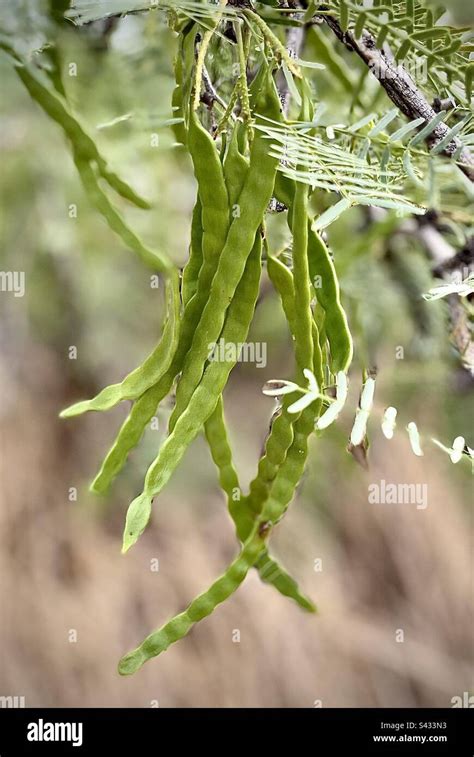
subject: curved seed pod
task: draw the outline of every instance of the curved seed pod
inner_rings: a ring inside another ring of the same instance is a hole
[[[254,512],[259,512],[262,504],[268,495],[269,487],[274,479],[285,457],[294,437],[293,425],[296,417],[288,415],[287,409],[293,400],[285,397],[281,414],[274,420],[271,431],[266,441],[265,452],[259,462],[257,475],[250,484],[250,490],[247,499],[247,506]],[[268,253],[267,260],[267,268],[269,276],[279,295],[292,334],[296,339],[296,329],[295,287],[292,273],[276,258]],[[317,380],[320,385],[323,383],[322,360],[316,324],[310,322],[312,347],[308,348],[313,352],[314,356],[312,361]],[[303,332],[305,340],[308,333]]]
[[[222,165],[211,136],[201,125],[195,112],[191,108],[189,117],[188,144],[193,163],[202,210],[202,264],[199,271],[195,295],[189,303],[190,315],[192,310],[193,328],[199,322],[209,297],[209,290],[217,268],[219,255],[225,244],[229,222],[229,200]],[[188,396],[184,397],[181,386],[188,361],[194,359],[194,348],[185,360],[183,374],[177,386],[176,403],[169,423],[170,431],[174,428],[177,420],[187,404]]]
[[[282,463],[293,440],[293,422],[287,415],[286,406],[292,402],[286,400],[279,415],[273,421],[271,430],[266,439],[265,450],[258,464],[257,474],[250,484],[249,493],[246,498],[246,508],[256,515],[260,512],[262,504],[267,497],[271,485]]]
[[[272,486],[294,438],[293,425],[282,413],[273,423],[272,430],[267,439],[265,453],[259,462],[257,475],[251,483],[249,495],[239,502],[232,503],[231,514],[236,525],[239,538],[243,543],[251,531],[256,518],[260,513]],[[256,566],[263,581],[272,585],[282,594],[291,598],[305,610],[314,611],[315,607],[311,601],[301,593],[295,580],[264,550]],[[276,424],[280,424],[281,428],[276,428]]]
[[[280,468],[271,489],[270,495],[263,507],[261,519],[276,524],[283,516],[294,495],[297,486],[303,474],[308,451],[308,439],[314,428],[314,422],[321,409],[321,401],[317,400],[312,406],[305,409],[294,424],[294,439]]]
[[[189,445],[197,435],[214,410],[235,362],[223,362],[211,361],[199,386],[194,393],[187,407],[178,419],[174,428],[163,444],[157,458],[148,470],[145,480],[144,492],[132,502],[127,513],[123,544],[123,552],[127,551],[137,540],[148,523],[151,510],[151,501],[158,494],[174,472]],[[238,287],[238,291],[229,311],[222,337],[227,342],[234,344],[245,341],[251,322],[259,289],[261,265],[261,237],[257,232],[252,253],[249,257],[244,275]]]
[[[181,47],[181,54],[183,67],[182,74],[182,100],[181,105],[185,128],[189,122],[189,112],[195,76],[196,44],[196,40],[198,32],[198,25],[192,22],[183,33]]]
[[[240,487],[238,477],[232,462],[232,455],[228,440],[223,411],[222,397],[220,399],[215,410],[206,423],[205,427],[206,435],[214,462],[218,468],[220,484],[227,495],[229,512],[236,526],[237,534],[241,540],[245,541],[245,535],[251,534],[255,521],[255,517],[246,504],[246,500],[236,496],[237,491],[240,495]],[[274,586],[282,594],[294,600],[304,609],[311,612],[316,610],[314,604],[302,594],[295,580],[264,550],[256,565],[262,581]]]
[[[309,221],[308,238],[308,249],[309,271],[312,282],[321,281],[321,287],[315,287],[318,300],[324,309],[326,314],[324,325],[331,351],[331,369],[334,374],[340,371],[347,371],[352,359],[353,350],[352,339],[348,327],[346,315],[341,303],[339,285],[334,265],[325,244],[319,235],[313,231]]]
[[[237,285],[242,276],[245,265],[272,194],[277,162],[269,153],[267,141],[258,133],[253,143],[248,174],[239,199],[240,215],[234,218],[230,227],[225,244],[220,255],[218,265],[201,319],[197,327],[193,338],[192,347],[185,361],[180,382],[177,389],[175,417],[181,413],[187,406],[200,381],[209,353],[209,346],[217,342],[224,323],[226,311],[233,299]],[[268,73],[267,85],[264,90],[265,97],[259,110],[269,117],[279,116],[280,106],[273,80]]]
[[[222,488],[230,501],[235,493],[235,491],[240,489],[237,473],[232,462],[232,455],[228,439],[224,415],[223,398],[219,397],[216,407],[206,423],[205,431],[206,435],[214,462],[219,470],[219,478]]]
[[[105,493],[126,463],[129,454],[138,444],[146,428],[155,414],[160,403],[170,392],[173,382],[183,358],[184,346],[182,339],[183,335],[184,319],[182,325],[180,339],[175,355],[169,368],[156,385],[152,386],[139,398],[135,402],[129,414],[120,429],[118,434],[90,488],[94,493]]]
[[[328,339],[331,351],[331,369],[334,374],[341,370],[347,372],[352,359],[353,346],[346,315],[340,300],[340,289],[335,268],[326,246],[320,236],[312,229],[310,220],[308,220],[308,255],[309,275],[315,289],[318,301],[325,311],[324,329]],[[275,197],[289,208],[288,223],[292,229],[292,206],[295,189],[295,182],[278,172],[275,184]],[[321,282],[321,287],[315,284]]]
[[[307,452],[307,439],[313,427],[315,412],[313,408],[307,408],[297,422],[297,437],[290,449],[286,461],[272,487],[271,494],[265,505],[261,516],[254,526],[239,555],[223,576],[214,583],[209,590],[195,599],[184,613],[176,616],[157,631],[148,636],[139,647],[123,657],[119,664],[119,674],[126,675],[134,673],[148,660],[160,654],[189,633],[194,624],[211,614],[217,606],[237,590],[254,564],[261,558],[272,525],[282,518],[290,502],[303,471]],[[313,609],[312,603],[303,598],[309,605],[308,609]]]
[[[259,462],[257,477],[251,482],[249,495],[246,499],[247,508],[256,515],[260,513],[265,502],[269,496],[272,485],[281,470],[295,437],[294,428],[295,419],[288,416],[287,407],[291,400],[285,398],[281,414],[275,420],[266,442],[265,453]],[[280,593],[293,599],[305,610],[312,611],[316,609],[313,603],[301,593],[296,582],[271,558],[266,550],[262,554],[257,565],[262,580],[272,584]],[[278,259],[267,254],[267,268],[270,278],[280,297],[292,334],[296,332],[295,299],[295,290],[292,273]],[[318,380],[322,382],[322,359],[319,347],[319,339],[316,324],[311,324],[314,349],[313,368],[317,375]],[[315,415],[319,412],[317,405],[312,408]],[[243,533],[244,538],[249,531]]]
[[[159,655],[171,645],[185,636],[196,622],[211,614],[217,606],[235,592],[247,575],[251,567],[257,563],[264,552],[266,540],[271,530],[271,526],[282,518],[291,500],[304,468],[307,451],[307,440],[314,424],[315,409],[307,408],[296,423],[296,438],[290,449],[286,460],[272,487],[271,494],[265,505],[261,516],[254,526],[239,555],[223,576],[214,583],[209,590],[195,599],[184,613],[176,616],[161,628],[146,638],[139,647],[123,657],[119,664],[119,674],[126,675],[134,673],[148,660]]]
[[[187,610],[173,618],[161,628],[148,636],[141,645],[121,659],[118,669],[121,675],[129,675],[135,673],[146,661],[161,654],[172,644],[178,641],[188,634],[193,625],[211,614],[217,606],[223,602],[237,590],[260,555],[268,531],[261,532],[261,528],[258,523],[237,557],[222,576],[205,592],[192,601]]]
[[[102,215],[112,230],[121,238],[125,245],[135,252],[145,265],[156,271],[171,274],[174,269],[172,262],[164,255],[148,248],[128,226],[118,211],[111,202],[100,186],[96,175],[91,165],[75,152],[74,161],[78,170],[84,188],[91,202]]]
[[[202,209],[202,219],[203,237],[202,242],[204,259],[213,259],[221,252],[226,240],[229,215],[229,199],[225,182],[223,168],[214,141],[207,130],[202,126],[195,112],[191,111],[189,116],[188,137],[188,145],[192,160],[196,179],[198,184],[198,191]]]
[[[249,494],[247,498],[247,504],[253,512],[258,512],[261,504],[268,494],[269,487],[275,476],[279,466],[283,460],[293,439],[292,419],[287,416],[285,409],[292,401],[288,400],[284,405],[280,414],[274,419],[270,433],[267,438],[264,453],[259,462],[257,476],[251,481]],[[292,274],[278,259],[271,255],[267,248],[267,269],[269,276],[279,295],[289,325],[290,331],[294,338],[295,324],[295,310],[294,287]]]
[[[195,326],[195,315],[199,307],[195,297],[191,297],[186,306],[181,324],[178,345],[170,366],[157,385],[147,390],[144,395],[136,401],[128,417],[122,426],[117,437],[92,485],[91,489],[96,492],[105,492],[122,469],[125,464],[129,453],[139,442],[144,431],[154,415],[159,404],[170,392],[174,379],[181,369],[184,358],[191,344]]]
[[[241,506],[240,497],[235,498],[236,491],[240,492],[238,477],[232,462],[232,453],[228,441],[223,408],[223,401],[221,396],[214,411],[205,424],[205,432],[214,462],[218,468],[221,486],[227,495],[229,513],[236,525],[237,533],[239,533],[239,521],[246,516],[251,530],[253,521]],[[234,127],[223,165],[224,176],[228,194],[231,215],[237,202],[244,184],[248,169],[248,162],[239,150],[239,136],[238,132],[241,125],[238,121]]]
[[[130,185],[123,180],[115,173],[107,168],[105,161],[101,157],[97,162],[98,171],[100,175],[116,193],[140,209],[149,210],[152,206],[148,201],[140,197]]]
[[[293,274],[295,305],[294,327],[295,331],[295,353],[299,379],[304,380],[304,370],[313,367],[313,350],[311,298],[308,261],[308,187],[298,181],[296,185],[293,209]]]
[[[129,453],[139,442],[147,426],[156,412],[158,405],[170,392],[174,380],[181,367],[192,340],[193,330],[192,305],[194,298],[192,298],[185,309],[181,325],[178,345],[169,368],[156,385],[151,387],[135,402],[129,415],[123,424],[115,441],[102,464],[101,468],[91,486],[91,491],[103,493],[108,489],[115,477],[119,474],[126,462]]]
[[[132,400],[138,398],[152,386],[158,382],[169,368],[178,343],[180,307],[179,282],[176,272],[167,282],[168,315],[165,324],[160,342],[143,364],[130,373],[120,384],[116,384],[106,387],[94,398],[90,400],[79,402],[61,412],[60,417],[65,418],[73,417],[88,411],[105,411],[113,407],[123,400]]]
[[[150,204],[134,192],[130,186],[107,168],[107,163],[98,150],[97,146],[72,113],[66,101],[56,92],[51,91],[42,83],[37,74],[30,66],[26,64],[14,66],[16,71],[30,95],[43,109],[63,130],[72,143],[75,152],[82,161],[93,162],[97,165],[98,172],[118,194],[140,208],[149,210]]]
[[[265,543],[271,531],[272,525],[282,518],[290,502],[303,471],[306,458],[308,437],[313,427],[315,412],[313,408],[307,408],[297,422],[297,439],[290,449],[286,461],[272,487],[271,494],[265,505],[261,516],[254,526],[240,553],[224,574],[207,591],[196,598],[183,613],[174,617],[161,628],[148,636],[139,647],[123,657],[119,664],[119,674],[124,675],[133,674],[147,661],[157,656],[188,634],[194,624],[211,614],[215,608],[237,590],[247,575],[251,567],[258,562],[265,550]]]
[[[276,199],[287,208],[291,207],[294,198],[295,188],[295,181],[286,176],[279,171],[278,170],[276,178],[274,190]]]
[[[235,497],[235,493],[240,491],[238,477],[232,463],[232,455],[228,442],[223,414],[222,401],[220,400],[214,412],[205,425],[206,434],[214,461],[219,469],[221,485],[227,495],[229,512],[235,524],[238,537],[243,543],[247,535],[251,533],[254,524],[255,512],[259,512],[256,500],[263,502],[268,494],[268,489],[277,471],[277,466],[293,439],[292,427],[284,422],[291,437],[288,441],[284,439],[285,429],[269,438],[265,455],[262,459],[258,477],[252,482],[250,495],[245,498]],[[257,566],[262,580],[275,586],[282,594],[296,600],[300,606],[309,611],[315,611],[313,603],[301,593],[295,581],[265,552]],[[239,152],[239,133],[241,125],[237,123],[233,132],[224,164],[224,170],[231,208],[236,204],[242,188],[248,168],[248,162]],[[278,424],[282,420],[281,416],[273,422]],[[290,293],[294,287],[289,273],[291,286]],[[294,302],[291,296],[292,306]]]
[[[250,484],[249,494],[246,498],[246,505],[254,514],[258,514],[261,510],[262,505],[268,495],[269,489],[288,450],[293,440],[293,424],[294,418],[290,418],[286,411],[292,400],[285,398],[281,412],[273,421],[271,429],[265,444],[265,451],[260,460],[258,466],[257,474]],[[295,298],[293,278],[291,272],[276,258],[272,256],[267,247],[267,269],[269,276],[279,295],[289,325],[290,331],[293,336],[295,331]],[[239,537],[245,539],[247,533]]]
[[[303,609],[309,612],[317,612],[316,605],[307,597],[301,592],[296,581],[273,559],[269,556],[268,551],[264,549],[255,566],[258,569],[261,580],[273,586],[283,595],[295,601]]]
[[[223,165],[225,182],[227,187],[231,218],[235,210],[248,173],[249,166],[249,162],[240,151],[239,146],[240,135],[244,130],[244,126],[241,122],[237,121],[234,127]]]
[[[196,285],[197,270],[200,266],[202,238],[202,226],[200,222],[202,214],[201,200],[198,195],[193,215],[192,252],[183,277],[183,298],[185,297],[185,309],[180,331],[179,342],[173,359],[169,368],[159,381],[156,387],[151,387],[134,405],[128,417],[122,426],[116,439],[91,486],[92,491],[104,493],[124,466],[129,453],[138,443],[146,427],[155,413],[158,405],[169,392],[176,375],[181,369],[184,358],[191,344],[196,322],[199,318],[203,306],[202,297],[198,298],[192,290]],[[203,178],[204,167],[202,162],[198,162],[200,173]],[[199,135],[208,147],[209,141],[205,135]],[[206,202],[210,205],[212,200],[207,189]]]
[[[202,209],[201,202],[198,196],[194,207],[191,228],[191,236],[189,258],[183,272],[182,283],[182,294],[183,304],[185,307],[196,292],[199,273],[202,265],[202,237],[203,233],[202,222]]]
[[[268,252],[267,257],[267,269],[269,277],[273,285],[281,300],[282,306],[292,334],[294,337],[295,325],[295,296],[293,276],[291,272],[279,259]]]
[[[159,404],[169,391],[172,379],[167,386],[164,377],[159,383],[146,391],[134,404],[129,414],[120,429],[115,441],[106,456],[97,475],[90,486],[90,490],[95,493],[104,494],[125,465],[129,453],[139,442],[146,428],[155,414]]]
[[[167,258],[145,247],[139,238],[128,227],[101,188],[91,163],[95,163],[98,172],[120,194],[138,206],[148,208],[148,203],[137,196],[130,187],[108,170],[106,163],[98,151],[94,143],[71,113],[66,103],[42,83],[35,72],[25,65],[16,65],[16,71],[31,95],[52,119],[60,125],[73,144],[75,161],[85,188],[93,202],[115,232],[119,234],[127,246],[137,252],[144,262],[154,270],[169,273],[173,271],[173,266]],[[134,406],[131,413],[122,427],[117,440],[103,464],[101,471],[91,487],[96,491],[101,491],[108,486],[112,478],[122,467],[129,451],[138,441],[156,409],[157,403],[168,392],[172,382],[172,378],[166,391],[151,389]]]

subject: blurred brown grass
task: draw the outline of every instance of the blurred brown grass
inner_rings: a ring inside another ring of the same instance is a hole
[[[81,482],[79,503],[68,502],[68,488],[92,473],[113,423],[100,435],[97,417],[81,427],[58,422],[57,410],[69,401],[70,390],[56,356],[45,347],[29,346],[22,365],[2,365],[5,410],[0,420],[1,455],[0,552],[1,597],[0,638],[2,653],[0,695],[26,696],[26,706],[151,706],[156,699],[161,707],[201,706],[312,707],[316,701],[326,707],[451,706],[451,698],[472,689],[472,565],[469,551],[473,532],[452,487],[432,460],[414,458],[401,435],[388,444],[372,445],[370,481],[426,481],[429,493],[429,507],[372,505],[367,502],[367,474],[348,476],[340,454],[318,462],[318,455],[326,454],[320,441],[313,446],[311,467],[297,501],[273,537],[274,549],[319,605],[319,616],[307,615],[252,574],[235,596],[181,642],[129,680],[116,674],[117,659],[201,591],[224,569],[235,550],[234,535],[202,444],[196,443],[170,489],[161,496],[153,525],[126,559],[119,554],[121,523],[127,499],[119,485],[108,507],[93,508]],[[242,414],[245,386],[241,380],[229,391],[228,404],[232,427],[239,430],[237,457],[246,469],[258,451],[266,424],[261,404]],[[320,487],[314,467],[322,466],[326,486]],[[151,572],[150,560],[159,558],[160,572]],[[241,643],[232,643],[233,629],[240,629]],[[77,644],[67,640],[70,629],[77,630]],[[322,559],[322,572],[314,572],[314,559]],[[397,629],[404,630],[404,643],[396,642]]]

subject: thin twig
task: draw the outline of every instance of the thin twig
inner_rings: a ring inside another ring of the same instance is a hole
[[[220,95],[219,95],[212,82],[208,70],[204,65],[203,69],[202,76],[206,98],[206,104],[210,104],[211,108],[216,101],[226,112],[227,105]],[[201,96],[201,100],[204,98]]]

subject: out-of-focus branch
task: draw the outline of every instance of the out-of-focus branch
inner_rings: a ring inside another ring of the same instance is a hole
[[[398,227],[397,234],[407,234],[416,238],[420,243],[433,263],[433,274],[446,280],[447,283],[458,282],[474,269],[474,238],[469,239],[466,247],[459,251],[455,250],[447,241],[437,227],[436,218],[428,217],[414,217],[406,220]],[[451,294],[446,297],[450,320],[450,338],[461,359],[463,366],[474,377],[474,343],[468,311],[458,294]]]
[[[299,58],[304,43],[306,28],[302,25],[297,27],[290,26],[286,32],[286,48],[290,56],[295,59]],[[281,71],[277,81],[277,85],[284,115],[288,116],[289,110],[291,103],[291,94],[288,83]],[[275,198],[272,198],[269,209],[274,212],[281,212],[286,210],[286,206]],[[295,2],[286,2],[282,4],[282,7],[294,8],[296,10],[302,6],[299,1],[295,0]]]
[[[457,283],[466,278],[474,269],[474,236],[469,239],[465,247],[458,251],[446,240],[442,233],[436,212],[428,211],[425,216],[415,216],[406,219],[399,224],[393,236],[406,235],[417,240],[433,264],[432,271],[433,275],[443,279],[448,283]],[[450,327],[450,338],[453,345],[459,354],[463,366],[470,375],[470,381],[474,376],[474,342],[468,309],[464,305],[461,298],[456,294],[450,294],[445,299],[449,311]],[[367,218],[369,223],[382,221],[388,212],[381,208],[369,207],[367,211]]]
[[[448,244],[434,223],[421,219],[415,222],[417,229],[416,235],[424,246],[434,263],[433,274],[449,282],[456,281],[457,283],[468,275],[474,268],[474,238],[471,238],[463,249],[457,251]],[[459,296],[455,294],[451,294],[446,298],[448,306],[451,324],[450,337],[453,344],[459,353],[464,367],[474,376],[474,342],[468,310],[463,304]]]
[[[451,257],[447,258],[444,262],[442,261],[434,268],[433,272],[435,276],[442,277],[447,274],[459,271],[469,271],[474,270],[474,237],[471,237],[463,248],[457,252]]]
[[[300,26],[290,26],[286,31],[286,41],[285,46],[290,56],[295,59],[299,58],[304,43],[306,28],[302,25]],[[291,95],[288,83],[282,73],[280,73],[278,87],[284,113],[287,117],[291,103]],[[293,8],[297,11],[302,6],[297,0],[296,2],[285,2],[282,7]],[[294,18],[298,18],[300,14],[295,13]]]

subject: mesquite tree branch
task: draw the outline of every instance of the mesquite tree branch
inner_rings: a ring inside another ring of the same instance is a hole
[[[369,68],[386,92],[389,98],[410,121],[422,117],[428,124],[436,115],[436,111],[418,88],[406,69],[395,60],[386,44],[379,50],[373,36],[365,30],[358,40],[350,31],[344,32],[337,18],[325,13],[324,15],[316,13],[309,25],[315,20],[324,21],[346,48],[356,53]],[[458,167],[470,181],[474,183],[474,157],[467,147],[463,147],[459,139],[455,137],[442,149],[442,154],[450,158],[461,148],[457,162]],[[448,133],[449,127],[441,121],[425,140],[429,148],[435,147]],[[279,4],[281,8],[291,7],[297,3],[289,3],[284,0]],[[248,0],[229,0],[236,6],[242,5]],[[329,11],[328,7],[321,3],[319,11]],[[308,0],[301,0],[301,6],[308,8]]]
[[[325,14],[322,18],[337,37],[349,50],[353,51],[364,61],[392,101],[408,119],[412,120],[421,117],[427,122],[431,121],[437,113],[430,104],[423,93],[418,89],[413,80],[403,66],[396,61],[386,46],[381,49],[377,48],[374,38],[367,31],[363,32],[360,39],[356,39],[352,33],[344,32],[337,19]],[[470,181],[474,182],[474,157],[467,148],[463,147],[460,153],[458,164],[461,171],[467,176]],[[444,123],[439,123],[427,138],[428,147],[433,147],[445,137],[449,130],[448,126]],[[455,138],[441,152],[451,159],[461,145],[459,139]]]

